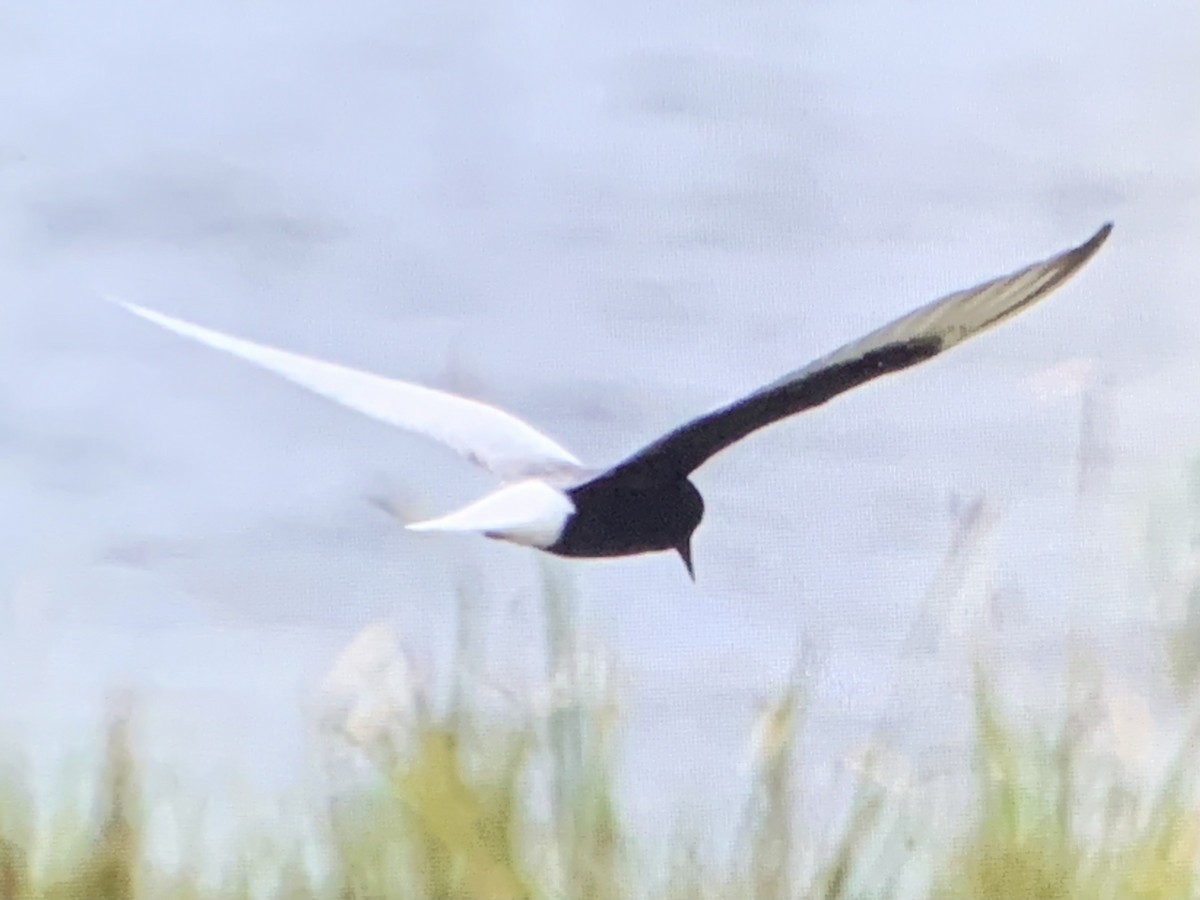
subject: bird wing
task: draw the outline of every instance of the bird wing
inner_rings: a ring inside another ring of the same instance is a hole
[[[643,469],[654,477],[687,475],[717,453],[756,430],[788,416],[822,404],[837,395],[879,377],[925,361],[1019,313],[1060,286],[1096,253],[1113,228],[1109,222],[1081,245],[1011,273],[940,298],[787,375],[736,402],[684,424],[614,467],[614,472]]]
[[[569,451],[521,420],[491,405],[426,387],[407,383],[214,331],[110,296],[109,300],[138,316],[168,330],[257,365],[311,391],[368,416],[445,444],[462,456],[507,481],[542,475],[559,475],[582,471],[582,464]]]

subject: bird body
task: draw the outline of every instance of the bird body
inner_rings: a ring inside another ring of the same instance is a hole
[[[1083,244],[1008,274],[935,300],[732,403],[687,422],[608,469],[589,470],[568,450],[516,417],[484,403],[224,334],[115,298],[109,299],[136,315],[180,335],[251,362],[331,400],[389,424],[441,441],[466,459],[492,472],[504,482],[498,490],[448,515],[406,525],[411,531],[472,532],[572,558],[616,557],[675,550],[694,578],[690,541],[704,514],[704,501],[689,476],[708,459],[763,427],[818,405],[867,382],[923,362],[1019,313],[1052,292],[1083,266],[1107,239],[1112,224],[1106,224]]]
[[[689,479],[680,476],[648,477],[622,470],[615,470],[567,490],[576,508],[555,543],[543,548],[558,555],[570,557],[594,557],[625,556],[664,550],[676,550],[692,573],[690,538],[703,517],[704,505],[699,491]]]

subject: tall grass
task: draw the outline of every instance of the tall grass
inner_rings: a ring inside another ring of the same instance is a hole
[[[1130,898],[1158,900],[1199,896],[1200,826],[1195,788],[1196,734],[1190,731],[1161,776],[1157,789],[1139,792],[1113,773],[1112,760],[1089,756],[1085,748],[1095,723],[1090,699],[1076,701],[1064,725],[1051,740],[1045,733],[1018,730],[1004,721],[996,699],[981,675],[976,690],[977,761],[973,824],[958,836],[953,850],[941,862],[934,898]]]
[[[320,838],[289,834],[247,834],[243,853],[215,877],[187,865],[168,871],[146,851],[146,811],[171,799],[146,796],[133,738],[134,709],[126,699],[110,710],[90,813],[48,816],[49,828],[32,827],[42,817],[18,770],[11,770],[0,795],[0,900],[109,900],[203,898],[498,900],[505,898],[825,898],[923,896],[931,900],[1039,898],[1139,898],[1147,900],[1200,896],[1196,871],[1200,826],[1193,776],[1196,742],[1189,734],[1153,789],[1139,791],[1120,775],[1115,760],[1090,743],[1093,696],[1076,697],[1066,724],[1054,731],[1011,724],[982,669],[976,679],[973,780],[964,818],[946,831],[934,827],[920,807],[864,779],[841,837],[819,853],[794,820],[797,787],[805,772],[793,755],[804,720],[801,685],[791,685],[764,714],[737,848],[728,860],[705,854],[697,842],[677,841],[665,873],[638,871],[622,852],[629,840],[614,795],[612,760],[604,752],[605,713],[576,707],[570,750],[555,750],[559,726],[530,718],[498,729],[482,722],[467,728],[469,697],[461,695],[456,715],[425,718],[405,755],[376,754],[377,780],[308,812]],[[540,744],[548,744],[554,767],[570,773],[557,780],[548,828],[527,799],[526,779]],[[912,878],[919,860],[933,860],[928,872]],[[924,832],[931,842],[921,847],[911,838]]]

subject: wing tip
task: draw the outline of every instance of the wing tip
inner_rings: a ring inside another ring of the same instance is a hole
[[[138,309],[136,305],[112,293],[104,292],[99,295],[101,300],[106,303],[129,310]]]
[[[1114,227],[1114,222],[1110,220],[1102,225],[1090,238],[1078,247],[1073,254],[1082,260],[1086,260],[1096,253],[1102,245],[1106,242]]]
[[[100,296],[101,300],[111,305],[122,309],[131,314],[143,319],[164,326],[165,321],[169,321],[169,317],[111,293],[102,293]]]
[[[1108,239],[1115,224],[1110,220],[1101,226],[1090,238],[1072,249],[1063,252],[1052,260],[1048,260],[1046,265],[1058,270],[1056,275],[1047,282],[1038,295],[1043,296],[1059,286],[1085,265],[1095,255]]]

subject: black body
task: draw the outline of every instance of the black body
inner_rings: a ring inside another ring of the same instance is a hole
[[[567,491],[577,510],[568,520],[558,541],[546,549],[557,555],[571,557],[598,557],[621,556],[673,549],[679,551],[690,571],[690,537],[703,518],[704,504],[698,489],[685,477],[671,478],[648,477],[649,473],[611,471]]]

